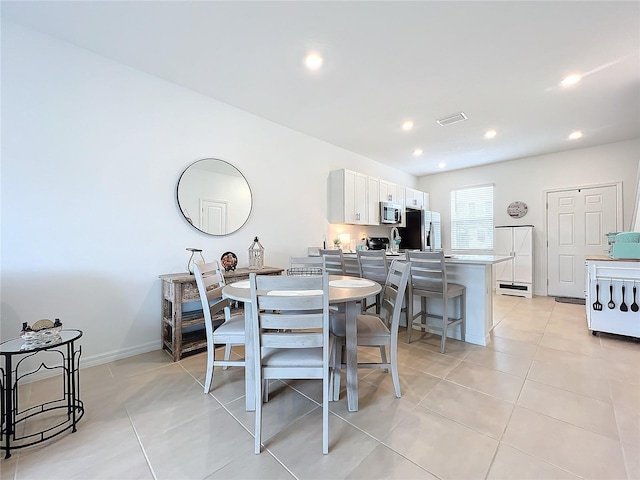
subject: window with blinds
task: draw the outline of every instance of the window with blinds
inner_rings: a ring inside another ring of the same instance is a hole
[[[451,190],[451,250],[493,250],[493,185],[486,185]]]

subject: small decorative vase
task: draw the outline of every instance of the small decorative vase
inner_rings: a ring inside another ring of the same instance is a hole
[[[187,248],[186,250],[191,252],[191,255],[187,264],[187,269],[190,275],[194,275],[194,268],[193,268],[195,264],[204,264],[205,262],[201,249],[191,248]]]

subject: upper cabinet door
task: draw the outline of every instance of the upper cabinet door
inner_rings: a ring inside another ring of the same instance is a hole
[[[380,180],[380,201],[388,201],[397,203],[404,204],[404,194],[400,198],[400,187],[396,184],[382,180]]]
[[[349,170],[344,169],[342,170],[331,171],[329,179],[329,221],[333,223],[356,224],[368,224],[367,204],[368,198],[367,192],[368,186],[368,177],[363,174]]]
[[[367,204],[367,210],[368,216],[367,221],[369,225],[380,225],[380,208],[379,204],[380,192],[380,179],[373,177],[368,177],[368,186],[367,193],[368,197]]]
[[[405,205],[407,208],[422,209],[424,208],[424,193],[420,191],[407,187],[405,195],[405,201],[406,199]]]

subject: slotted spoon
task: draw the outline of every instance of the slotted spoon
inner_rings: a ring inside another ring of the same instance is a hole
[[[614,285],[610,284],[610,299],[607,305],[609,309],[614,309],[616,305],[615,304],[613,301],[613,286]]]
[[[594,302],[592,306],[595,311],[602,311],[603,307],[603,306],[599,301],[599,284],[596,283],[596,302]]]

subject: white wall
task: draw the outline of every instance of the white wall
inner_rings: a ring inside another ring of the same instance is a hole
[[[430,193],[430,209],[443,212],[443,248],[450,251],[450,189],[494,183],[494,225],[534,224],[534,254],[535,258],[534,275],[536,295],[546,295],[547,262],[546,255],[545,191],[553,189],[622,182],[623,198],[624,229],[630,229],[634,209],[640,153],[640,139],[509,161],[468,169],[426,176],[418,179],[419,188]],[[519,220],[507,216],[507,205],[516,200],[524,201],[529,207],[527,215]]]
[[[206,260],[218,259],[227,249],[237,253],[240,266],[247,266],[247,250],[256,234],[265,248],[267,265],[286,266],[290,255],[306,254],[306,246],[319,244],[332,233],[326,217],[328,171],[346,167],[404,185],[415,186],[416,177],[265,120],[183,88],[3,20],[2,25],[2,200],[1,340],[16,337],[23,322],[59,317],[66,328],[83,329],[83,362],[85,366],[160,347],[160,274],[186,271],[187,247],[202,248]],[[248,223],[235,234],[223,237],[211,237],[194,230],[181,215],[175,199],[176,185],[182,170],[197,159],[216,157],[232,163],[246,176],[254,197],[254,208]]]

